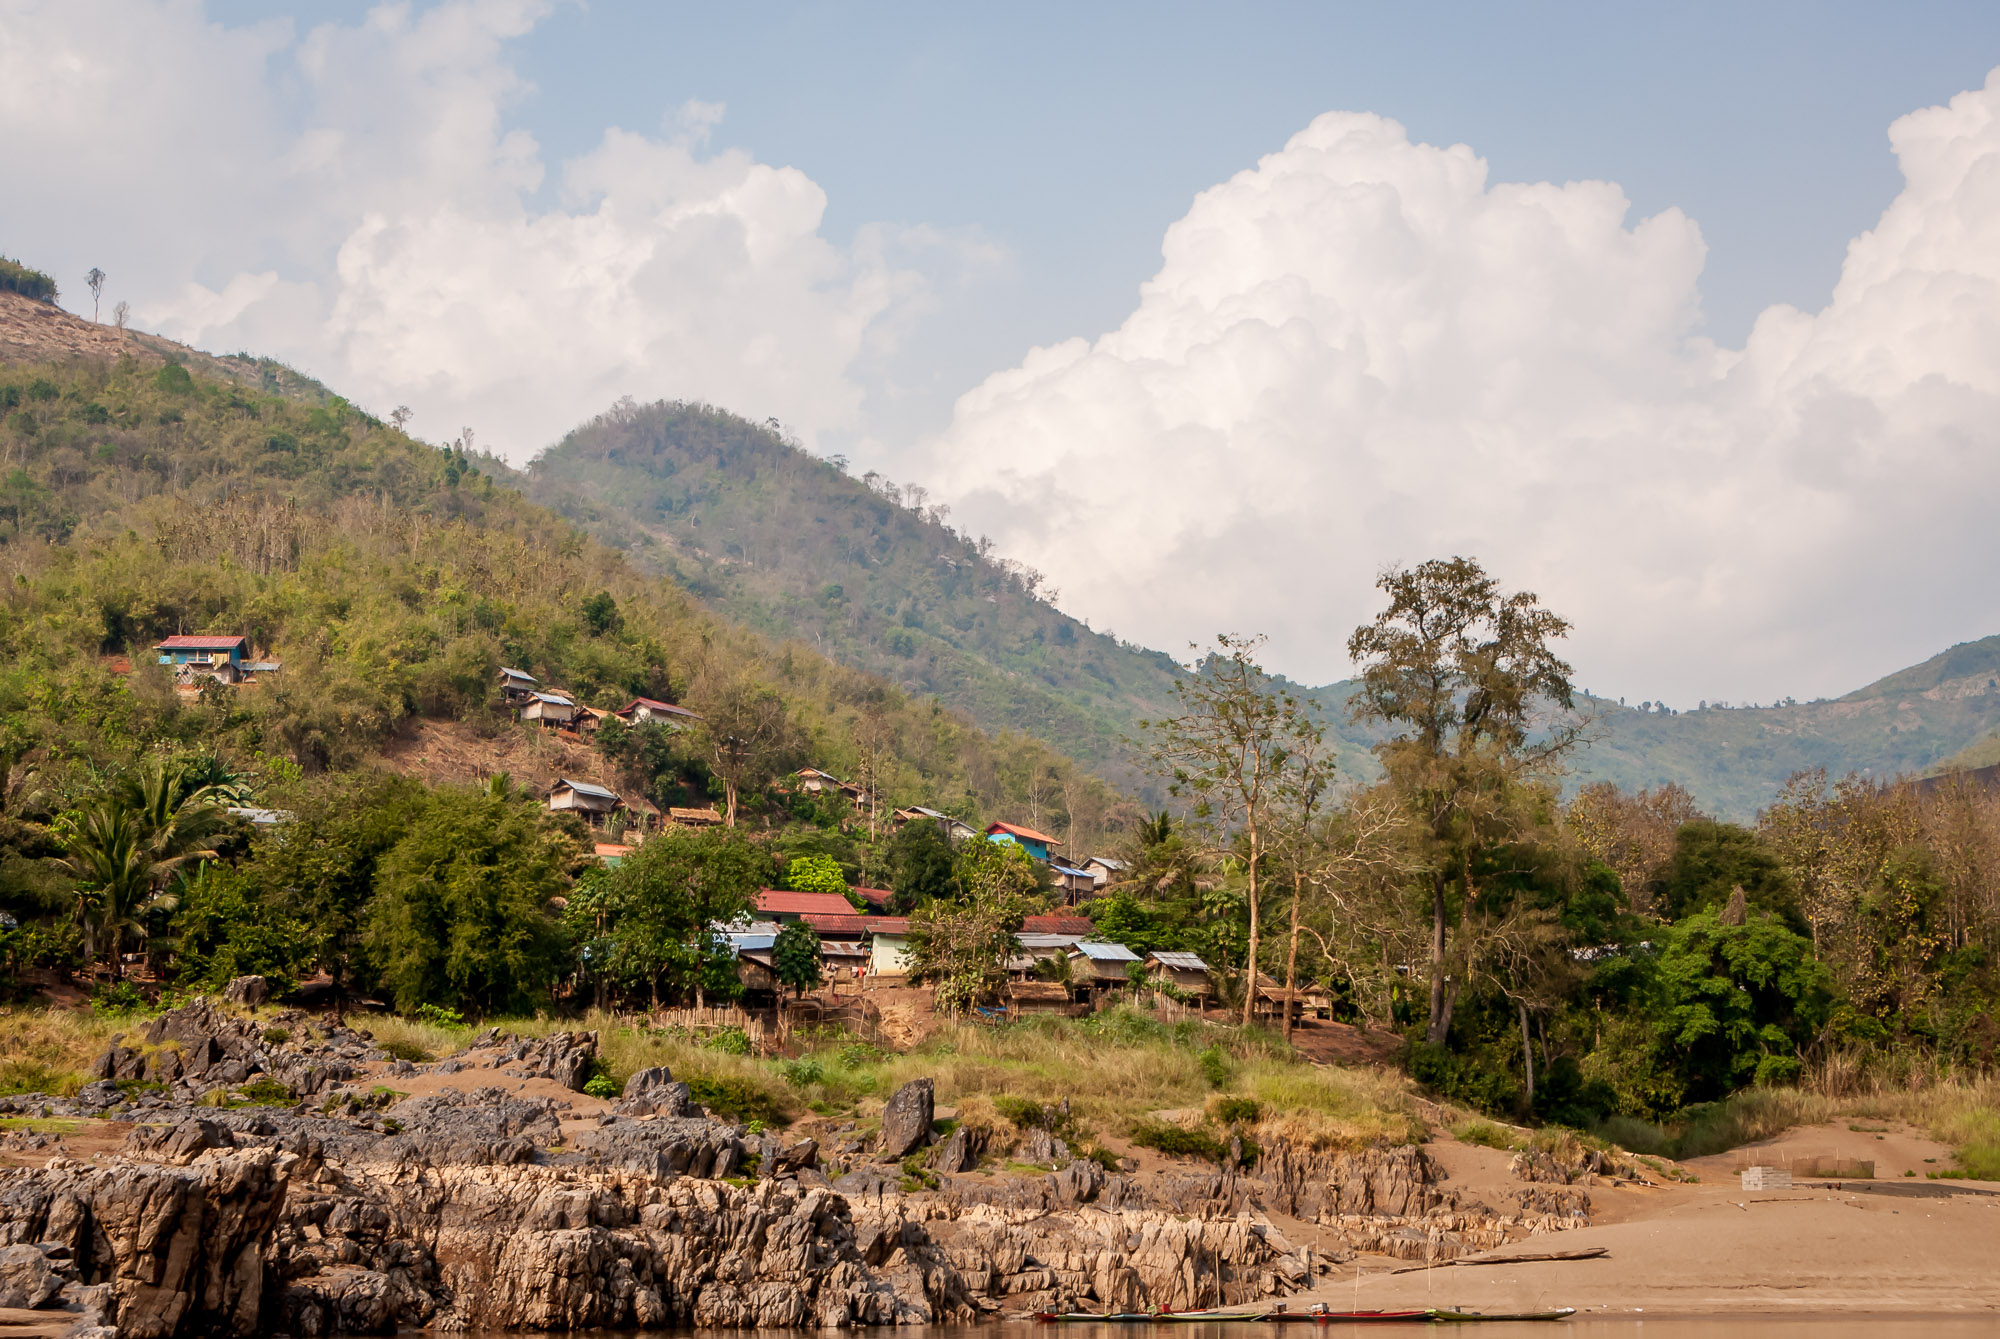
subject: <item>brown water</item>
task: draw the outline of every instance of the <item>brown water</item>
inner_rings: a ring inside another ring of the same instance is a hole
[[[1993,1339],[2000,1334],[2000,1313],[1979,1316],[1855,1315],[1819,1316],[1656,1317],[1630,1314],[1615,1316],[1575,1316],[1556,1322],[1483,1323],[1473,1327],[1370,1323],[1299,1325],[1174,1323],[1170,1324],[1043,1324],[1030,1321],[990,1322],[976,1325],[870,1329],[841,1332],[793,1330],[730,1331],[730,1339],[799,1339],[808,1333],[823,1339],[831,1333],[848,1333],[859,1339],[1343,1339],[1435,1336],[1445,1332],[1463,1339],[1723,1339]],[[722,1331],[641,1331],[635,1339],[718,1339]],[[461,1339],[502,1339],[497,1336],[466,1335]]]

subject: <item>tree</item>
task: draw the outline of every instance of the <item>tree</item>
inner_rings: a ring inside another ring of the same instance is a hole
[[[114,307],[114,324],[121,331],[126,329],[129,322],[131,311],[129,302],[121,299]]]
[[[1425,836],[1431,925],[1429,1042],[1445,1044],[1455,996],[1447,960],[1451,925],[1479,902],[1473,867],[1479,850],[1512,834],[1521,811],[1514,790],[1553,771],[1580,734],[1580,724],[1556,720],[1531,740],[1537,714],[1551,706],[1569,712],[1575,703],[1569,668],[1548,645],[1566,634],[1570,626],[1524,591],[1506,595],[1476,562],[1458,557],[1384,573],[1376,584],[1391,597],[1388,608],[1349,638],[1349,653],[1363,669],[1351,711],[1357,720],[1402,727],[1402,731],[1375,747],[1390,780]]]
[[[565,961],[564,945],[552,900],[569,889],[565,869],[575,849],[525,793],[515,792],[503,781],[495,786],[440,788],[408,831],[380,860],[365,936],[366,949],[400,1010],[409,1011],[430,1002],[480,1015],[527,1010],[545,1004]]]
[[[1028,903],[1016,897],[1006,896],[960,905],[941,901],[928,904],[913,914],[909,923],[909,976],[912,981],[933,983],[936,1008],[948,1014],[961,1012],[980,1002],[996,998],[1006,983],[1006,961],[1015,948],[1015,937],[1024,922]]]
[[[970,838],[958,844],[953,857],[952,877],[957,900],[967,903],[1033,898],[1041,894],[1043,874],[1040,866],[1016,843]]]
[[[99,319],[98,311],[103,287],[107,277],[103,271],[96,267],[91,267],[86,276],[86,282],[93,296],[93,322]]]
[[[407,405],[398,405],[391,412],[389,416],[391,423],[398,432],[406,432],[408,424],[413,417],[413,412]]]
[[[217,857],[210,844],[229,822],[225,806],[247,798],[241,783],[213,758],[151,758],[59,824],[66,856],[60,863],[80,884],[77,916],[84,930],[86,954],[94,961],[99,953],[109,953],[114,977],[122,977],[121,945],[150,910],[172,911],[176,902],[168,888],[188,864]]]
[[[726,826],[735,827],[741,793],[767,784],[776,774],[791,767],[801,752],[802,735],[790,717],[783,699],[770,689],[747,679],[736,679],[703,696],[699,704],[702,718],[698,729],[709,755],[712,772],[724,787]]]
[[[601,636],[619,631],[622,626],[622,620],[615,600],[609,591],[600,590],[582,601],[581,612],[586,627],[592,636]]]
[[[302,967],[312,963],[314,947],[313,936],[293,905],[261,898],[252,879],[244,872],[219,863],[203,864],[183,886],[180,904],[172,922],[177,983],[219,989],[237,976],[262,975],[272,983],[274,995],[289,990]]]
[[[1652,902],[1672,921],[1703,910],[1719,910],[1730,901],[1734,890],[1741,889],[1749,908],[1777,913],[1798,929],[1807,929],[1807,921],[1799,914],[1797,893],[1778,855],[1756,833],[1736,825],[1698,818],[1683,824],[1675,834],[1673,854],[1651,888]]]
[[[1170,778],[1171,793],[1193,799],[1196,817],[1208,821],[1220,847],[1239,825],[1245,838],[1248,916],[1247,969],[1254,987],[1245,993],[1242,1018],[1247,1026],[1253,1016],[1260,941],[1262,881],[1268,823],[1272,808],[1314,783],[1306,773],[1324,735],[1289,691],[1272,691],[1270,679],[1251,656],[1262,639],[1220,635],[1215,650],[1174,684],[1178,714],[1158,722],[1141,722],[1156,731],[1152,752],[1156,768]]]
[[[820,952],[820,937],[811,925],[804,921],[794,921],[783,926],[776,937],[773,949],[773,964],[776,975],[781,982],[794,988],[795,997],[801,997],[807,989],[816,988],[824,980]]]
[[[792,859],[788,864],[785,877],[786,887],[794,891],[828,893],[844,897],[848,896],[849,888],[838,861],[828,855],[804,855]]]
[[[940,897],[950,898],[954,890],[954,853],[952,843],[934,820],[918,819],[908,823],[886,844],[892,894],[890,909],[897,914],[907,914],[916,907]]]
[[[596,939],[604,954],[597,968],[612,979],[643,987],[656,1008],[663,991],[693,995],[700,1002],[733,979],[734,954],[716,928],[743,919],[754,905],[757,891],[771,876],[770,858],[740,835],[722,830],[673,828],[650,839],[617,866],[579,889],[566,914],[575,936]]]

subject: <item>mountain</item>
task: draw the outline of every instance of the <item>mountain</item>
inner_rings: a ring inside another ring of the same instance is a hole
[[[415,441],[303,376],[251,356],[213,358],[157,338],[82,320],[15,292],[0,292],[0,809],[11,763],[34,759],[39,784],[57,794],[152,746],[222,746],[243,761],[317,772],[381,763],[440,777],[515,765],[518,780],[541,784],[577,760],[543,733],[518,726],[496,695],[497,666],[518,666],[600,708],[644,695],[694,703],[775,692],[817,766],[854,776],[866,752],[889,799],[1060,827],[1084,803],[1098,814],[1116,798],[1031,734],[987,735],[962,717],[798,645],[778,647],[505,485],[498,464]],[[233,693],[178,695],[147,648],[169,633],[238,633],[285,668],[273,679]]]
[[[1023,730],[1132,789],[1147,786],[1135,747],[1140,721],[1169,711],[1177,668],[1171,657],[1121,642],[1063,614],[1036,574],[996,558],[986,543],[955,531],[920,487],[899,487],[873,475],[857,479],[799,449],[774,429],[705,405],[624,403],[571,433],[531,464],[523,489],[650,569],[670,575],[713,607],[774,638],[791,638],[959,709],[990,730]],[[1677,782],[1719,817],[1751,818],[1793,771],[1824,766],[1830,773],[1886,776],[1934,768],[2000,727],[2000,637],[1963,645],[1838,699],[1770,707],[1645,711],[1590,697],[1591,743],[1577,758],[1571,784],[1610,781],[1628,788]],[[1300,691],[1318,707],[1350,775],[1372,774],[1371,734],[1346,719],[1351,680]],[[2000,758],[2000,737],[1982,745]]]
[[[951,529],[946,508],[928,506],[921,487],[903,489],[872,475],[857,479],[801,450],[773,429],[704,405],[625,403],[577,429],[531,463],[523,490],[651,570],[667,575],[725,615],[772,638],[790,639],[962,711],[988,730],[1026,732],[1129,787],[1144,783],[1128,740],[1142,733],[1138,723],[1170,709],[1177,667],[1170,656],[1120,642],[1059,611],[1036,573],[994,558],[986,544]]]

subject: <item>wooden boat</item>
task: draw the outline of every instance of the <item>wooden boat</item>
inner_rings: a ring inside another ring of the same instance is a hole
[[[1316,1311],[1199,1311],[1143,1313],[1036,1313],[1036,1321],[1055,1323],[1224,1323],[1228,1322],[1342,1324],[1365,1323],[1415,1323],[1446,1324],[1495,1322],[1556,1321],[1574,1315],[1573,1307],[1534,1312],[1492,1313],[1443,1308],[1393,1310]]]

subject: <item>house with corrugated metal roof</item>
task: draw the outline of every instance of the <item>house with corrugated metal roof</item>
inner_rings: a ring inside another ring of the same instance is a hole
[[[154,645],[159,664],[174,667],[177,678],[188,680],[203,676],[215,678],[227,683],[238,683],[244,676],[243,667],[248,651],[247,639],[241,636],[173,635]]]
[[[525,720],[534,720],[546,726],[557,727],[570,723],[574,718],[576,708],[573,700],[564,694],[535,691],[530,693],[520,708],[520,719]]]
[[[1129,966],[1142,962],[1139,955],[1121,944],[1103,941],[1079,940],[1069,949],[1070,981],[1073,991],[1105,992],[1130,983]]]
[[[635,697],[624,707],[613,713],[629,724],[657,723],[677,728],[699,720],[699,716],[687,708],[657,700],[643,697]]]
[[[1067,902],[1073,906],[1080,898],[1094,896],[1097,885],[1092,876],[1084,870],[1064,865],[1052,860],[1048,866],[1057,887],[1064,895]]]
[[[560,813],[569,812],[578,814],[593,827],[600,825],[611,815],[622,807],[622,802],[614,791],[595,784],[560,777],[551,785],[546,804],[550,811]]]
[[[1145,955],[1144,965],[1150,977],[1166,980],[1182,991],[1199,996],[1206,996],[1212,992],[1210,969],[1203,959],[1192,952],[1157,950]]]
[[[827,916],[854,916],[853,908],[846,898],[837,894],[774,889],[759,889],[754,906],[760,917],[780,922],[802,920],[810,915]]]
[[[514,704],[525,702],[528,697],[540,689],[539,681],[525,671],[504,666],[499,669],[499,685],[503,701]]]

